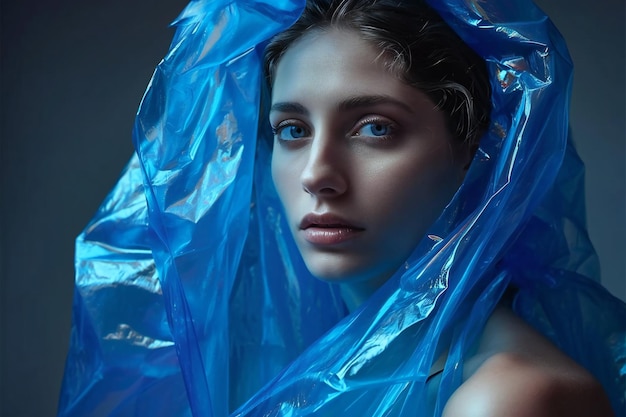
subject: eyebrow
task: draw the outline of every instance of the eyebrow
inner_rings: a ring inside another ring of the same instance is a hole
[[[298,103],[288,102],[279,102],[272,105],[270,109],[270,113],[274,112],[293,113],[303,115],[308,115],[309,111],[305,107]]]
[[[352,110],[357,108],[368,107],[384,104],[390,104],[401,108],[408,113],[412,113],[413,109],[405,103],[392,97],[384,95],[368,95],[364,96],[354,96],[342,101],[339,105],[339,109],[344,110]]]
[[[366,95],[364,96],[354,96],[341,101],[338,106],[338,110],[350,110],[384,104],[390,104],[400,108],[409,113],[413,113],[413,109],[405,103],[389,96],[383,95]],[[276,112],[293,113],[303,115],[308,115],[309,111],[305,107],[298,103],[292,102],[279,102],[273,104],[271,107],[270,112]]]

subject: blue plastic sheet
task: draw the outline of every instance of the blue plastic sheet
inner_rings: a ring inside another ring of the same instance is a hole
[[[304,4],[300,1],[192,1],[176,22],[177,32],[167,56],[158,66],[139,109],[133,134],[136,152],[115,188],[76,242],[76,284],[71,341],[59,409],[59,416],[392,416],[439,416],[446,401],[462,381],[463,363],[488,318],[507,288],[517,287],[513,310],[601,380],[617,415],[624,416],[626,383],[626,307],[597,284],[597,261],[585,230],[583,168],[569,139],[568,110],[572,67],[564,42],[550,21],[528,0],[498,0],[487,3],[456,0],[430,2],[459,35],[487,61],[493,91],[491,123],[461,188],[428,234],[443,237],[439,242],[425,237],[401,269],[365,304],[349,315],[336,288],[313,278],[304,266],[287,228],[269,173],[268,125],[258,117],[268,98],[262,94],[262,53],[266,41],[296,20]],[[445,349],[449,354],[435,395],[426,383],[432,363]]]

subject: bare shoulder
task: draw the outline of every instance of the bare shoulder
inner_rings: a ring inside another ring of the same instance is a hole
[[[557,349],[548,341],[520,320],[506,312],[499,312],[487,326],[481,347],[483,358],[465,381],[455,392],[447,403],[443,413],[443,417],[548,417],[557,416],[580,417],[608,417],[613,415],[609,401],[598,381],[583,368]]]
[[[557,416],[579,417],[600,417],[613,415],[606,397],[599,383],[587,373],[574,370],[557,371],[540,366],[523,356],[513,353],[499,353],[488,359],[453,395],[448,402],[443,413],[444,417],[549,417]]]

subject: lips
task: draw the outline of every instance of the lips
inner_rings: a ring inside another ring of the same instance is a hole
[[[301,221],[299,227],[303,234],[305,240],[314,245],[336,245],[345,242],[354,238],[364,231],[364,228],[339,216],[329,213],[320,214],[308,213]]]
[[[301,221],[299,227],[304,230],[310,228],[345,228],[359,230],[363,230],[365,229],[339,216],[329,213],[320,214],[308,213]]]

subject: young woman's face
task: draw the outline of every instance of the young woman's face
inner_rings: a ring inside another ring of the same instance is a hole
[[[318,278],[369,288],[372,292],[393,274],[404,262],[449,201],[461,183],[471,156],[467,149],[452,138],[445,126],[444,116],[426,95],[401,81],[387,70],[380,52],[350,31],[312,32],[291,45],[279,62],[274,77],[270,122],[275,130],[272,175],[297,245],[309,270]]]

